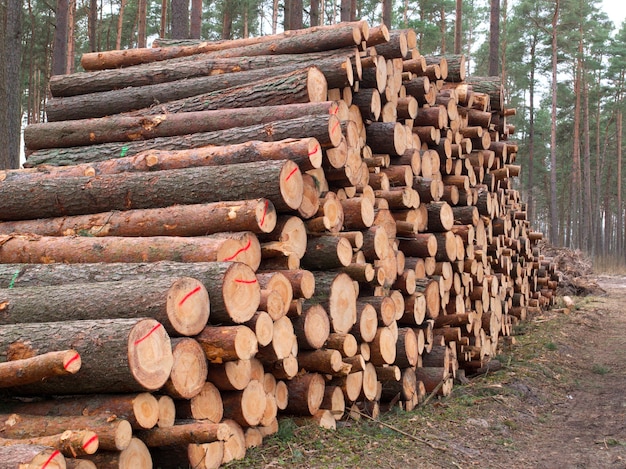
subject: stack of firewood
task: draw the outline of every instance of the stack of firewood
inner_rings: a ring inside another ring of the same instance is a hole
[[[74,467],[146,467],[178,467],[183,460],[196,467],[215,467],[239,457],[278,429],[278,413],[307,416],[330,428],[345,415],[378,415],[382,406],[399,405],[410,411],[429,394],[449,395],[456,374],[483,371],[514,324],[551,303],[556,285],[553,265],[541,257],[535,245],[542,235],[530,231],[524,204],[511,182],[519,173],[516,144],[508,139],[514,128],[506,120],[514,111],[505,107],[499,78],[466,78],[464,56],[421,57],[413,30],[391,31],[359,21],[244,40],[86,54],[81,62],[88,72],[51,78],[48,122],[26,128],[27,169],[0,172],[0,377],[8,397],[2,401],[1,453],[25,461],[73,461]]]

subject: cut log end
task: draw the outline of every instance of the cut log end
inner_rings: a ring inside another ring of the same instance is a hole
[[[157,390],[168,380],[173,363],[173,358],[170,338],[161,323],[152,319],[146,319],[137,323],[130,332],[128,340],[128,361],[131,372],[136,381],[147,390]]]
[[[167,299],[167,309],[170,322],[173,328],[182,335],[189,336],[198,334],[205,326],[208,320],[210,312],[210,304],[207,290],[201,282],[195,279],[188,277],[184,277],[175,281],[169,289]]]
[[[239,263],[233,263],[224,276],[222,292],[224,306],[233,322],[238,323],[249,321],[257,310],[260,301],[260,288],[255,273],[249,266]]]
[[[266,233],[272,232],[276,225],[277,217],[276,211],[274,206],[272,202],[267,199],[258,199],[255,209],[255,214],[258,225],[261,232]]]
[[[64,353],[62,362],[63,368],[67,373],[74,374],[80,370],[82,362],[79,353],[74,350],[69,350]]]
[[[326,79],[323,73],[316,67],[311,67],[308,72],[307,83],[307,89],[310,102],[319,102],[326,101],[328,93],[328,87]]]
[[[289,208],[296,210],[301,205],[304,191],[304,184],[301,172],[297,164],[289,160],[287,160],[280,171],[280,192],[284,202]]]

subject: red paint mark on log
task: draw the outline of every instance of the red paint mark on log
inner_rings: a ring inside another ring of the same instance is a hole
[[[267,200],[265,200],[264,209],[261,220],[260,221],[260,227],[263,227],[268,208],[269,201]]]
[[[95,443],[98,443],[98,435],[94,435],[93,437],[89,439],[86,443],[84,443],[82,447],[87,451],[87,448],[91,445]]]
[[[41,469],[46,469],[53,459],[60,454],[60,452],[59,450],[55,450],[50,456],[46,462],[41,466],[43,468]]]
[[[71,364],[72,363],[81,357],[80,356],[77,352],[65,365],[64,363],[64,369],[66,369],[67,370]]]
[[[226,261],[231,261],[237,257],[237,256],[243,252],[247,251],[250,248],[251,244],[251,240],[248,240],[248,242],[246,246],[242,248],[239,249],[236,253],[229,257],[223,260]]]
[[[297,167],[293,169],[285,179],[285,183],[286,182],[290,179],[292,175],[296,173],[299,169],[298,167]]]
[[[178,306],[180,307],[185,303],[187,299],[193,295],[201,290],[201,288],[202,287],[198,286],[197,287],[185,295],[180,301]]]
[[[248,284],[252,284],[257,283],[257,279],[250,280],[238,279],[233,280],[237,283]]]
[[[135,347],[136,346],[140,343],[146,339],[160,327],[162,326],[160,323],[156,325],[146,334],[146,335],[139,339],[134,342]]]
[[[319,151],[319,145],[316,145],[314,149],[308,153],[308,156],[311,156],[315,154]]]

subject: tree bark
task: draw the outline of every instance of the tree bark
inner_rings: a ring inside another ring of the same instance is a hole
[[[29,445],[36,445],[47,446],[59,451],[65,456],[72,457],[82,456],[95,453],[99,446],[98,435],[94,432],[90,430],[68,430],[56,435],[52,435],[19,439],[15,438],[7,438],[9,439],[0,438],[0,446]]]
[[[82,430],[86,429],[94,432],[98,435],[99,449],[103,450],[120,451],[128,447],[132,436],[132,429],[127,421],[119,418],[110,418],[103,416],[59,416],[49,417],[24,414],[1,414],[0,419],[4,424],[0,432],[0,436],[4,438],[28,438],[57,435],[69,430]]]
[[[189,38],[189,0],[172,0],[171,5],[172,16],[171,19],[171,37],[177,39]]]
[[[129,87],[140,87],[194,78],[274,68],[300,64],[300,67],[319,65],[324,75],[328,74],[332,88],[346,78],[353,70],[347,70],[342,74],[333,71],[348,58],[351,62],[356,60],[356,49],[345,48],[319,52],[310,52],[299,54],[265,55],[242,58],[238,57],[226,58],[214,58],[209,53],[161,61],[127,68],[77,73],[69,75],[51,77],[50,88],[53,97],[66,97],[114,90]],[[339,77],[333,80],[333,74]]]
[[[195,337],[205,352],[207,359],[213,363],[221,363],[227,361],[248,360],[256,354],[258,347],[256,336],[252,330],[245,326],[239,325],[232,326],[206,326],[199,335]]]
[[[106,395],[92,394],[81,396],[76,395],[26,402],[16,400],[12,401],[3,401],[0,406],[0,410],[5,413],[11,413],[35,415],[52,417],[57,416],[83,416],[114,415],[120,419],[127,420],[135,430],[151,428],[157,424],[159,408],[156,398],[149,392],[134,394],[110,394]]]
[[[177,114],[169,114],[131,117],[127,116],[112,116],[93,119],[71,120],[33,124],[26,128],[24,137],[26,149],[30,152],[41,149],[83,146],[116,142],[129,142],[164,137],[179,136],[202,132],[211,132],[238,127],[242,127],[301,117],[328,114],[336,114],[338,110],[338,103],[330,101],[313,103],[300,103],[270,106],[201,111]]]
[[[246,143],[254,147],[253,141],[275,142],[286,139],[293,139],[316,138],[324,149],[339,145],[342,140],[343,125],[336,115],[320,115],[318,116],[307,116],[245,127],[241,127],[212,132],[205,132],[176,137],[158,138],[144,141],[123,143],[114,143],[95,145],[88,147],[76,147],[56,149],[39,150],[29,155],[25,167],[32,167],[43,164],[61,166],[100,161],[128,156],[134,156],[144,151],[166,151],[192,149],[210,145],[233,145]],[[223,151],[221,150],[206,150],[210,151]]]
[[[162,207],[178,204],[203,203],[222,200],[242,200],[266,197],[271,200],[278,210],[297,209],[302,201],[303,193],[302,175],[297,165],[289,160],[270,161],[211,167],[202,167],[157,171],[150,173],[125,173],[91,177],[72,177],[48,180],[45,185],[35,181],[29,182],[6,181],[0,184],[0,192],[5,201],[2,216],[3,220],[13,220],[96,213],[104,211]],[[30,210],[24,210],[28,200],[33,201]],[[181,194],[180,187],[185,187],[186,191]]]
[[[66,236],[85,235],[97,237],[108,236],[202,236],[222,232],[230,232],[249,231],[258,233],[271,232],[276,224],[276,213],[272,203],[266,199],[232,202],[219,202],[208,204],[174,205],[162,208],[104,212],[98,214],[6,222],[0,222],[0,234],[29,233],[44,236]]]
[[[0,285],[4,288],[20,288],[24,286],[48,286],[77,283],[121,281],[126,280],[143,280],[149,283],[154,277],[175,276],[192,277],[202,281],[209,294],[211,305],[211,313],[214,319],[236,317],[251,317],[258,309],[260,289],[253,270],[246,265],[238,262],[164,262],[134,264],[125,262],[112,263],[76,264],[55,263],[51,264],[0,264]]]
[[[324,380],[321,374],[313,373],[306,373],[296,377],[287,383],[289,390],[289,399],[287,411],[296,415],[314,415],[319,409],[323,400],[324,394]]]
[[[84,69],[89,71],[123,67],[210,52],[215,57],[234,57],[285,54],[298,54],[338,49],[345,47],[353,47],[360,44],[363,37],[361,30],[363,22],[356,22],[327,27],[310,28],[297,34],[284,34],[276,36],[264,36],[239,40],[214,43],[208,42],[192,46],[138,49],[132,50],[90,53],[82,55],[81,64]]]
[[[66,350],[55,352],[49,352],[29,358],[9,361],[0,363],[0,387],[13,387],[33,383],[53,377],[76,373],[81,368],[81,359],[79,354],[74,350]]]
[[[151,317],[163,324],[168,333],[174,335],[195,335],[203,329],[209,317],[209,297],[202,283],[189,277],[173,278],[155,278],[148,282],[142,281],[102,282],[86,284],[67,284],[51,289],[47,287],[31,287],[8,290],[0,294],[0,303],[6,304],[0,324],[64,321],[68,316],[75,320],[94,320],[98,319]]]
[[[213,423],[206,421],[186,421],[184,420],[171,427],[149,429],[136,432],[136,437],[143,441],[149,448],[156,447],[165,446],[186,445],[192,443],[209,443],[215,441],[225,441],[232,433],[228,425],[217,423]]]
[[[191,3],[190,26],[190,38],[195,39],[200,39],[202,31],[202,0],[192,0]],[[141,45],[138,45],[138,47],[145,47],[145,44]]]
[[[491,0],[490,5],[490,23],[489,46],[489,75],[494,76],[498,76],[500,71],[499,61],[500,53],[500,0]]]
[[[125,112],[137,116],[228,108],[254,107],[256,102],[258,106],[325,101],[327,96],[327,82],[322,72],[316,67],[304,68],[291,66],[279,69],[255,70],[231,74],[192,78],[176,82],[116,90],[77,96],[51,99],[47,106],[47,114],[49,122],[94,118]]]
[[[261,261],[260,247],[254,233],[242,232],[242,233],[218,234],[209,237],[37,237],[33,235],[8,235],[0,248],[0,258],[3,262],[30,263],[64,262],[71,263],[96,262],[154,262],[164,260],[187,262],[212,262],[235,261],[249,265],[253,270],[257,269]]]
[[[68,394],[101,392],[133,392],[158,389],[167,381],[172,364],[172,355],[169,337],[160,323],[152,319],[108,319],[95,321],[67,321],[51,323],[16,324],[3,326],[0,332],[0,342],[7,353],[6,359],[16,359],[25,358],[50,351],[73,348],[81,355],[82,365],[80,371],[73,375],[53,378],[42,383],[25,386],[20,393],[20,388],[14,388],[14,392],[24,394]]]

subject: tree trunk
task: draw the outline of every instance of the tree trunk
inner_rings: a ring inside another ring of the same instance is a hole
[[[171,5],[171,10],[172,14],[171,21],[171,37],[175,39],[184,39],[189,37],[189,0],[172,0]]]
[[[136,432],[136,436],[141,440],[149,447],[171,446],[186,445],[192,443],[209,443],[215,441],[225,441],[232,433],[230,427],[224,424],[201,421],[185,423],[182,422],[170,427],[149,429]]]
[[[21,81],[20,77],[22,40],[22,2],[11,0],[3,3],[0,8],[0,100],[3,104],[0,110],[0,169],[18,168],[20,163],[20,133],[22,112],[21,111]]]
[[[30,168],[42,164],[51,164],[57,166],[72,165],[120,158],[126,156],[134,156],[149,150],[153,152],[192,149],[210,145],[235,145],[254,141],[277,142],[284,139],[317,138],[322,148],[327,149],[341,144],[345,125],[348,121],[341,122],[336,115],[320,115],[318,116],[308,116],[245,127],[240,127],[212,132],[205,132],[176,137],[158,138],[145,141],[102,144],[85,147],[74,147],[63,149],[38,150],[30,155],[25,165]],[[250,142],[248,148],[257,145]],[[205,150],[210,153],[221,150]]]
[[[209,362],[216,363],[220,363],[228,361],[247,360],[251,358],[257,353],[258,345],[254,332],[246,326],[238,325],[231,326],[206,326],[199,335],[195,337],[203,349]]]
[[[69,28],[68,19],[69,0],[57,0],[56,13],[55,12],[56,22],[53,47],[52,68],[52,75],[61,75],[65,73],[67,60],[67,36]]]
[[[137,48],[145,48],[147,44],[147,0],[138,0],[137,7],[138,22],[137,41]],[[92,49],[90,52],[94,52]]]
[[[294,30],[299,30],[303,28],[303,0],[291,0],[289,8],[289,27],[285,29]]]
[[[81,362],[80,355],[74,350],[63,350],[65,351],[51,352],[27,358],[0,363],[0,375],[2,379],[0,382],[0,387],[13,387],[38,382],[56,376],[60,376],[77,373],[81,366]]]
[[[116,43],[115,50],[121,50],[121,46],[123,27],[123,18],[127,0],[120,0],[120,6],[118,14],[117,28]]]
[[[289,390],[289,399],[287,411],[296,415],[314,415],[319,409],[323,400],[324,394],[324,380],[322,375],[314,373],[305,373],[287,382]]]
[[[310,5],[310,26],[312,27],[320,25],[320,0],[311,0]]]
[[[129,142],[164,137],[179,136],[202,132],[210,132],[232,128],[249,126],[312,115],[335,114],[339,108],[337,103],[332,101],[315,102],[234,109],[223,109],[176,114],[132,117],[124,116],[111,116],[98,119],[74,120],[33,124],[26,128],[24,137],[26,148],[31,151],[48,148],[83,146],[115,142]]]
[[[162,208],[104,212],[91,215],[83,215],[55,218],[45,218],[12,222],[0,222],[0,234],[29,233],[44,236],[129,236],[133,237],[144,236],[201,236],[223,232],[234,232],[249,231],[257,233],[271,232],[276,224],[276,213],[272,203],[267,199],[231,202],[219,202],[208,204],[174,205]]]
[[[201,280],[209,294],[212,318],[250,317],[257,311],[260,297],[260,289],[254,273],[250,267],[238,262],[163,262],[135,264],[125,262],[97,264],[66,264],[62,263],[44,264],[0,264],[0,285],[18,289],[24,286],[48,286],[79,283],[120,281],[125,280],[143,280],[147,282],[156,277],[172,276],[191,277]]]
[[[94,321],[65,321],[61,322],[6,325],[0,330],[0,342],[7,353],[7,359],[19,359],[50,351],[74,348],[80,354],[82,361],[81,369],[75,374],[51,379],[37,385],[33,384],[24,387],[20,394],[34,395],[39,394],[67,394],[103,392],[133,392],[158,389],[167,381],[172,365],[172,355],[169,337],[160,323],[151,319],[109,319]],[[14,392],[18,393],[20,388],[14,388]]]
[[[499,63],[500,33],[500,0],[490,0],[490,23],[489,46],[489,76],[498,76],[500,71]]]
[[[560,0],[555,0],[554,12],[551,23],[552,28],[551,32],[552,68],[551,95],[551,118],[550,163],[550,229],[549,231],[551,243],[556,246],[560,245],[559,238],[557,206],[557,169],[556,152],[557,96],[557,54],[558,20]]]
[[[11,413],[35,415],[52,417],[57,416],[85,416],[114,415],[120,419],[127,420],[131,425],[133,429],[145,429],[154,427],[157,423],[159,410],[156,398],[151,393],[140,393],[136,394],[113,394],[105,395],[91,394],[83,396],[60,397],[49,399],[26,402],[16,400],[12,401],[4,401],[0,406],[0,410],[5,413]]]
[[[202,32],[202,0],[192,0],[191,5],[190,38],[195,39],[200,39]],[[145,43],[144,45],[140,45],[137,47],[145,47]]]
[[[122,210],[164,207],[176,204],[188,204],[233,199],[241,200],[259,198],[265,193],[278,210],[297,209],[302,201],[302,177],[297,165],[289,160],[276,160],[211,167],[200,167],[147,172],[124,173],[94,177],[68,177],[64,179],[48,179],[45,186],[38,181],[5,182],[0,184],[0,192],[4,201],[3,220],[22,219],[87,214],[111,210]],[[31,206],[31,210],[23,210],[27,200],[31,200],[38,206]],[[179,187],[187,187],[186,191],[182,194]],[[28,191],[34,199],[27,198]],[[48,194],[55,194],[54,199]],[[16,186],[22,187],[20,192]]]
[[[132,318],[151,317],[162,323],[169,334],[178,335],[195,335],[203,329],[209,318],[209,297],[202,283],[189,277],[173,278],[162,277],[148,282],[143,281],[103,282],[84,284],[68,284],[51,289],[47,287],[31,287],[8,290],[0,294],[0,303],[6,303],[0,323],[4,324],[61,321],[68,317],[77,320],[91,320],[115,318]]]
[[[330,322],[327,313],[321,305],[317,304],[309,305],[299,316],[292,319],[293,327],[297,338],[299,350],[313,350],[321,348],[326,341],[330,333]]]
[[[260,105],[300,103],[325,101],[327,94],[327,83],[321,71],[314,67],[303,69],[290,66],[284,68],[261,70],[189,79],[174,83],[163,84],[62,98],[52,98],[47,107],[48,118],[50,122],[65,120],[82,119],[101,117],[124,112],[135,111],[129,115],[149,115],[173,112],[184,112],[226,108],[252,107],[255,100],[261,100]],[[249,101],[243,101],[248,96]],[[278,75],[274,76],[274,70]]]
[[[392,18],[393,4],[392,0],[382,0],[382,22],[388,29],[392,29]]]
[[[333,67],[342,60],[355,60],[355,49],[344,49],[298,54],[268,55],[249,57],[244,60],[238,57],[226,58],[213,58],[208,53],[175,59],[170,59],[128,68],[77,73],[67,76],[51,76],[50,89],[53,97],[66,97],[114,90],[129,87],[138,87],[194,78],[236,73],[255,70],[266,70],[270,68],[289,66],[296,67],[296,63],[303,67],[315,65],[331,78]],[[337,87],[341,83],[340,78],[331,81],[332,87]],[[346,70],[342,75],[347,76],[353,70]]]
[[[0,432],[0,436],[6,438],[31,438],[61,434],[67,430],[87,430],[97,433],[98,449],[103,450],[120,451],[128,447],[132,436],[132,429],[127,421],[116,417],[96,416],[57,416],[51,417],[22,414],[2,414],[0,418],[4,425]]]
[[[296,34],[269,36],[214,43],[204,42],[197,45],[189,46],[127,50],[118,52],[114,51],[84,54],[81,60],[82,67],[89,71],[122,67],[187,56],[210,52],[214,58],[235,57],[284,54],[298,54],[339,49],[346,47],[353,47],[360,44],[362,39],[361,27],[363,22],[356,22],[327,27],[304,30]]]

